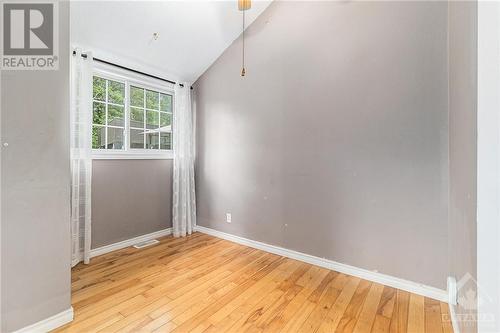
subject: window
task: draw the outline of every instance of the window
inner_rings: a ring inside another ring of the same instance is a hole
[[[92,147],[95,158],[127,158],[131,156],[135,158],[165,158],[172,150],[173,133],[172,129],[173,111],[173,92],[156,87],[149,84],[121,77],[114,77],[104,74],[96,73],[93,78],[93,96]]]
[[[135,86],[130,86],[130,149],[153,149],[170,150],[172,142],[172,95],[162,93]]]
[[[94,76],[93,81],[93,115],[92,138],[92,149],[117,149],[124,150],[125,110],[125,83],[114,81]]]

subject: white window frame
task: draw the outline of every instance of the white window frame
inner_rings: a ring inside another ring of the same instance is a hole
[[[94,62],[93,76],[97,76],[106,79],[120,82],[125,84],[125,96],[124,103],[125,107],[124,122],[124,150],[102,149],[92,149],[92,159],[173,159],[174,155],[173,150],[159,150],[130,148],[130,110],[129,95],[131,86],[152,90],[172,96],[172,147],[175,134],[175,129],[173,125],[173,118],[175,111],[174,107],[175,103],[174,85],[152,78],[96,62]]]

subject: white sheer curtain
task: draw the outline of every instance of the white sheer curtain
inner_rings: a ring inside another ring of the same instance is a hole
[[[81,49],[75,49],[76,55],[72,57],[71,79],[70,140],[70,151],[72,182],[71,185],[71,222],[72,244],[72,267],[81,261],[87,264],[90,259],[91,223],[91,184],[92,162],[91,158],[92,94],[92,55],[89,51],[86,58],[83,59]]]
[[[174,160],[173,183],[173,233],[175,237],[185,236],[192,233],[193,229],[196,224],[196,208],[195,191],[194,168],[194,155],[195,151],[194,140],[194,119],[191,100],[190,84],[185,83],[183,88],[176,84],[174,100],[175,101],[174,116],[174,135],[173,140]]]

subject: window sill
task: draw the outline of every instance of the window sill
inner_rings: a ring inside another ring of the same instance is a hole
[[[151,152],[117,151],[104,151],[106,152],[98,151],[92,151],[92,160],[107,160],[124,159],[128,160],[133,159],[173,159],[174,157],[173,151],[159,152]]]

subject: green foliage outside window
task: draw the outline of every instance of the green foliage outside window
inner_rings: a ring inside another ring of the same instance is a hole
[[[162,112],[160,114],[160,127],[169,126],[171,125],[172,121],[172,115],[168,113]]]
[[[160,94],[160,109],[161,111],[172,112],[172,95]]]
[[[147,90],[146,93],[146,108],[151,109],[158,110],[159,102],[159,96],[158,92]]]
[[[108,125],[117,126],[124,126],[124,107],[120,106],[110,105],[108,107]]]
[[[93,99],[96,100],[101,101],[105,101],[106,91],[106,80],[98,77],[93,76]]]
[[[124,105],[125,91],[125,85],[122,83],[114,81],[108,81],[108,102],[117,104]]]
[[[144,106],[144,89],[131,86],[130,89],[130,105],[133,106],[143,108]]]
[[[146,113],[146,127],[151,129],[160,127],[159,126],[159,115],[157,111],[151,111],[147,110]]]
[[[125,95],[125,84],[120,82],[109,80],[93,76],[93,120],[92,119],[93,125],[109,125],[124,127],[124,106],[112,105],[115,104],[124,105]],[[92,126],[92,149],[99,149],[104,148],[105,143],[105,139],[104,137],[106,132],[105,127],[97,126]],[[108,105],[108,115],[107,119],[108,123],[106,123],[106,105]]]
[[[123,149],[125,122],[125,115],[129,118],[130,127],[129,132],[130,148],[164,149],[172,149],[172,134],[165,131],[171,131],[173,104],[171,95],[158,92],[95,76],[93,82],[92,149]],[[125,89],[129,89],[128,114],[125,114]],[[147,129],[155,131],[147,133]]]
[[[93,104],[93,124],[96,124],[105,125],[105,103],[95,102]]]

